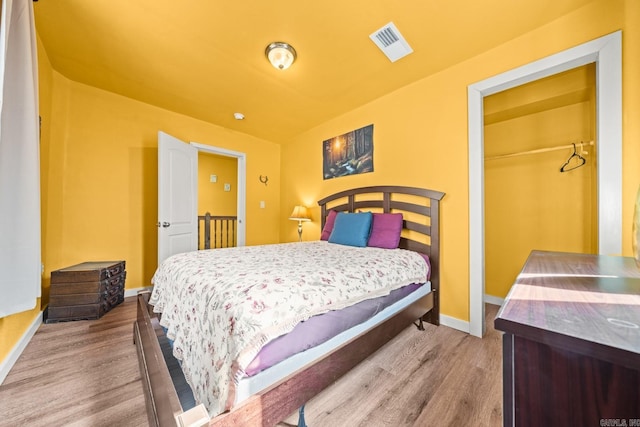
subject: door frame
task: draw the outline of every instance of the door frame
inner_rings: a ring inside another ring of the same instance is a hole
[[[598,254],[620,255],[622,248],[622,37],[621,30],[468,86],[469,196],[469,334],[482,337],[485,330],[484,300],[485,288],[484,223],[484,128],[483,97],[591,63],[596,64],[596,115],[598,219]]]
[[[194,147],[199,151],[237,159],[237,233],[237,246],[245,246],[246,242],[246,154],[244,153],[194,142],[190,142],[190,145]]]

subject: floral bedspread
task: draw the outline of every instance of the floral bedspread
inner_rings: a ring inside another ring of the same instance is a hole
[[[230,408],[235,398],[235,384],[243,375],[243,371],[267,342],[290,331],[300,322],[318,314],[352,305],[363,300],[388,294],[391,290],[413,283],[427,282],[427,264],[419,254],[401,249],[358,248],[319,241],[195,251],[172,256],[163,262],[152,279],[154,287],[150,301],[156,312],[162,312],[161,325],[167,328],[169,338],[174,340],[173,354],[181,361],[184,373],[198,403],[204,403],[212,417]]]

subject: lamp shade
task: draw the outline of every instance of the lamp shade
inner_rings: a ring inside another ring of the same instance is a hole
[[[310,217],[307,208],[299,205],[294,207],[294,209],[289,218],[290,220],[305,221],[310,221]]]
[[[291,64],[295,61],[297,54],[294,48],[289,44],[282,42],[275,42],[268,45],[265,51],[265,54],[272,65],[276,68],[282,70],[289,68]]]

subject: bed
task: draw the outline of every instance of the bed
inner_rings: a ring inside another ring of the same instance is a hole
[[[398,243],[399,248],[424,255],[428,266],[428,279],[424,285],[415,284],[415,288],[398,297],[371,319],[351,327],[319,345],[299,354],[274,362],[274,366],[256,369],[257,382],[250,378],[242,378],[231,386],[233,393],[223,395],[226,402],[225,412],[212,418],[209,426],[272,426],[284,419],[319,392],[330,385],[412,323],[421,328],[423,320],[439,325],[439,203],[445,193],[412,187],[392,186],[377,186],[346,190],[320,200],[322,230],[326,233],[328,225],[340,215],[333,234],[328,238],[324,234],[320,242],[306,242],[276,245],[286,252],[322,252],[328,246],[348,250],[332,241],[339,227],[344,227],[346,219],[357,217],[341,213],[365,213],[402,215],[401,223],[402,233]],[[149,304],[149,294],[140,294],[138,298],[137,318],[134,324],[134,341],[137,348],[150,426],[178,426],[176,416],[185,413],[159,342],[166,338],[153,306]],[[395,288],[393,292],[405,292],[416,273],[405,278],[401,288]],[[164,288],[158,285],[154,297],[156,304],[162,308],[166,302],[157,296]],[[171,315],[177,310],[173,307],[163,314],[163,323],[171,324]],[[247,364],[257,351],[246,356],[240,372],[249,371]],[[381,289],[371,300],[391,293]],[[264,248],[254,247],[245,250],[260,252]],[[168,335],[181,337],[173,328]],[[204,250],[197,258],[208,256]],[[353,257],[350,253],[339,257]],[[309,323],[316,318],[305,318]],[[173,272],[166,276],[175,277]]]

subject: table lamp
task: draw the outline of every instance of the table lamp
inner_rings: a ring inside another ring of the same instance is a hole
[[[289,218],[290,220],[294,220],[298,221],[298,231],[299,241],[302,241],[302,222],[311,220],[306,207],[299,205],[295,206],[293,211]]]

